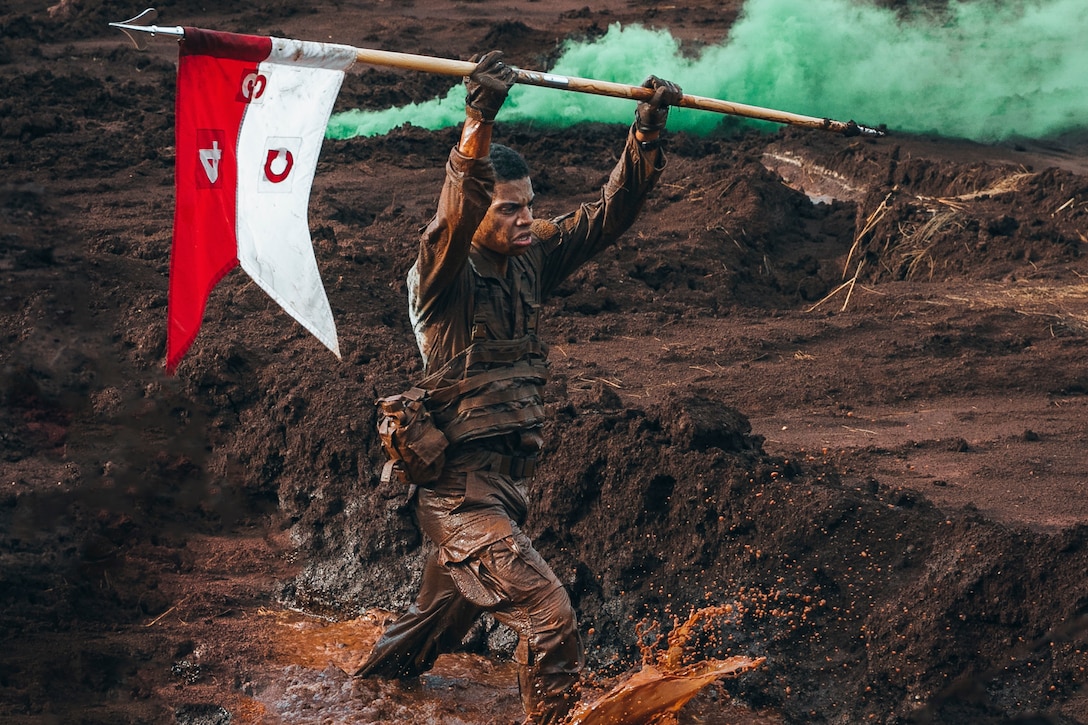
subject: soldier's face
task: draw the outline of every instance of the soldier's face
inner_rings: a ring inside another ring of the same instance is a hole
[[[524,253],[531,246],[530,228],[533,218],[532,209],[534,194],[531,180],[527,177],[510,181],[500,181],[496,183],[491,204],[486,215],[477,229],[473,238],[473,244],[507,256],[517,256]]]

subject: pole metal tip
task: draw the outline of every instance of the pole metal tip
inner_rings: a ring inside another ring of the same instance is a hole
[[[874,138],[880,138],[886,136],[886,128],[883,124],[875,128],[861,125],[850,119],[845,125],[842,135],[847,137],[856,136],[860,136]]]
[[[157,34],[161,34],[180,38],[184,37],[184,30],[180,26],[168,27],[161,27],[151,24],[158,16],[157,10],[153,8],[147,8],[139,14],[128,20],[119,23],[111,22],[108,26],[120,29],[130,39],[137,50],[146,50],[150,39]]]

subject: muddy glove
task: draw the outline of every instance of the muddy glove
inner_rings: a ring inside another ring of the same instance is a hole
[[[636,112],[636,129],[644,135],[650,135],[657,134],[665,128],[670,106],[679,104],[683,95],[681,87],[670,81],[663,80],[651,75],[643,82],[642,87],[654,89],[654,96],[648,101],[639,102]]]
[[[466,93],[466,114],[475,119],[485,121],[493,121],[504,101],[510,88],[515,82],[517,72],[502,62],[503,52],[495,50],[483,55],[476,54],[470,60],[477,63],[476,67],[470,75],[465,78]]]

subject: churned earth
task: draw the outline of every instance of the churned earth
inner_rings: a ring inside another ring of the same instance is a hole
[[[680,623],[700,611],[673,665],[737,656],[767,659],[755,670],[708,687],[676,716],[681,723],[908,723],[1088,722],[1088,498],[1088,144],[1083,136],[994,145],[893,133],[882,139],[852,139],[795,129],[755,131],[729,123],[710,136],[670,135],[668,170],[638,223],[619,244],[579,271],[548,306],[543,332],[552,345],[547,448],[527,529],[573,595],[589,656],[588,698],[656,656]],[[213,292],[201,335],[173,378],[163,374],[166,296],[173,211],[173,112],[176,48],[161,37],[139,53],[105,24],[135,13],[98,0],[10,1],[0,14],[0,723],[515,723],[520,717],[508,632],[487,619],[421,683],[353,682],[349,676],[389,618],[411,601],[424,551],[397,486],[380,483],[373,399],[404,388],[420,371],[404,304],[404,276],[413,259],[416,231],[431,215],[455,131],[401,127],[384,136],[325,142],[311,198],[310,226],[345,357],[339,362],[237,271]],[[159,23],[322,40],[454,58],[497,47],[523,68],[546,68],[563,38],[594,38],[612,23],[654,25],[694,44],[724,38],[740,3],[536,2],[203,3],[181,0],[159,4]],[[496,137],[523,152],[534,171],[538,216],[557,215],[594,196],[621,143],[624,127],[586,123],[564,130],[500,122]],[[372,68],[352,69],[336,108],[383,108],[442,95],[457,79]]]

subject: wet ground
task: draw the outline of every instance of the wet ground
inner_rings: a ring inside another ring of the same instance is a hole
[[[677,715],[680,722],[1088,722],[1088,654],[1086,393],[1088,158],[1083,137],[991,145],[899,134],[875,142],[794,130],[768,133],[729,128],[708,137],[672,136],[666,176],[630,235],[568,281],[546,312],[544,333],[553,344],[547,455],[535,483],[529,533],[572,593],[588,645],[588,695],[601,694],[645,661],[648,632],[667,633],[699,608],[733,606],[733,615],[704,629],[677,666],[730,657],[767,658],[756,670],[709,685]],[[13,723],[272,722],[514,723],[520,715],[510,662],[511,634],[488,620],[417,686],[351,680],[344,672],[364,655],[387,615],[405,607],[415,589],[423,546],[395,487],[379,484],[373,398],[402,388],[419,370],[402,296],[418,227],[430,215],[454,132],[401,128],[381,138],[325,142],[312,197],[310,226],[346,356],[339,363],[241,275],[229,275],[212,296],[201,336],[174,378],[162,373],[172,203],[174,48],[165,40],[138,54],[104,26],[118,11],[94,0],[53,5],[20,0],[0,10],[0,487],[0,720]],[[721,39],[735,16],[734,4],[560,3],[374,2],[345,6],[234,3],[213,9],[184,0],[159,7],[161,22],[349,43],[452,57],[501,46],[523,67],[541,67],[562,37],[592,37],[611,22],[656,24],[691,42]],[[537,215],[560,214],[594,193],[622,138],[623,128],[591,123],[564,130],[499,124],[500,139],[526,153],[539,197]],[[449,80],[361,68],[349,75],[338,107],[394,105],[444,94]]]

